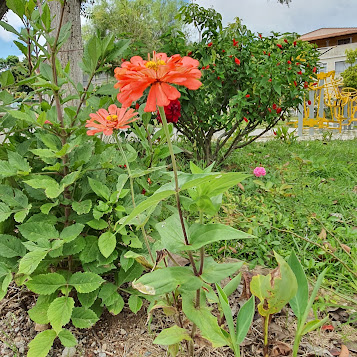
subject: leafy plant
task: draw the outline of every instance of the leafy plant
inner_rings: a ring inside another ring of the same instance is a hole
[[[253,295],[259,298],[260,302],[258,305],[258,311],[264,320],[264,356],[269,357],[268,348],[268,333],[270,318],[271,315],[278,312],[296,295],[298,288],[297,280],[292,270],[282,257],[275,252],[274,254],[279,266],[271,273],[265,276],[259,275],[253,277],[250,285],[250,289]]]
[[[182,115],[176,126],[191,144],[195,157],[203,160],[208,164],[214,162],[220,166],[236,149],[246,146],[275,126],[279,120],[285,120],[291,108],[296,108],[303,102],[305,93],[318,60],[318,53],[310,44],[296,39],[295,35],[274,33],[268,37],[252,33],[238,20],[223,29],[220,15],[212,9],[205,9],[195,4],[189,4],[180,10],[180,19],[197,27],[202,36],[197,42],[191,43],[180,33],[167,34],[163,50],[171,54],[178,53],[187,53],[192,57],[199,60],[203,74],[202,78],[203,86],[197,91],[187,91],[183,88],[179,89],[182,94],[181,99]],[[249,135],[258,127],[263,128],[259,135]]]
[[[325,275],[327,271],[327,267],[319,276],[309,299],[308,285],[307,278],[301,265],[294,252],[292,252],[289,258],[288,263],[296,277],[298,285],[297,293],[289,302],[290,305],[298,321],[297,325],[297,329],[294,341],[293,353],[293,357],[297,357],[298,350],[302,336],[322,326],[329,318],[328,316],[321,320],[317,319],[307,322],[306,322],[309,314]]]
[[[278,128],[274,130],[275,139],[283,141],[285,143],[290,144],[296,141],[297,140],[296,131],[297,130],[289,131],[289,128],[285,126],[281,127],[278,127]]]

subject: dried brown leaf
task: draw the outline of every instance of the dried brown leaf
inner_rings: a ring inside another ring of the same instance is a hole
[[[341,244],[341,248],[347,253],[349,254],[351,252],[351,248],[348,246],[344,244]]]
[[[321,240],[325,240],[327,236],[327,235],[326,231],[323,227],[319,235],[318,236]]]
[[[244,186],[240,183],[238,183],[238,187],[243,191],[245,191]]]
[[[341,352],[339,356],[340,357],[348,357],[350,356],[348,348],[344,345],[342,345],[341,348]]]
[[[274,346],[272,350],[272,356],[274,357],[285,356],[289,356],[292,350],[292,349],[288,344],[278,341],[277,341]]]

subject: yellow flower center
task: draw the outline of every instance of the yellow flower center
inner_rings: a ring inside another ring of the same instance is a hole
[[[117,120],[118,116],[116,115],[108,115],[106,118],[106,120],[110,121],[114,121]]]
[[[149,61],[144,65],[148,68],[152,69],[157,70],[160,65],[165,65],[166,63],[162,60],[158,60],[154,61]]]

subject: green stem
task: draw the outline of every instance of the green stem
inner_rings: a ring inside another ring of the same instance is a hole
[[[297,357],[297,355],[301,339],[301,335],[296,335],[295,338],[293,349],[293,353],[292,355],[293,357]]]
[[[199,275],[202,275],[203,272],[204,262],[205,249],[204,246],[200,248],[200,262]],[[199,211],[199,220],[200,224],[203,224],[203,212],[201,211]]]
[[[269,319],[270,316],[269,316],[268,314],[265,318],[264,323],[264,357],[269,357],[268,350],[268,337]]]
[[[128,171],[130,187],[132,203],[134,209],[136,206],[134,192],[133,180],[130,168],[130,166],[125,153],[122,147],[119,137],[119,135],[115,135],[116,141],[120,151],[124,159],[127,171]],[[141,230],[144,238],[145,244],[153,264],[155,265],[155,260],[151,251],[147,235],[144,227],[142,226],[141,225]]]
[[[174,176],[175,186],[175,194],[180,221],[184,237],[185,245],[190,245],[188,239],[186,229],[184,223],[183,216],[181,208],[179,193],[178,174],[177,166],[172,144],[165,113],[164,108],[159,106],[159,111],[163,126],[168,145],[169,150],[171,158]],[[192,253],[189,250],[187,253],[195,275],[199,276],[198,272],[193,259]]]

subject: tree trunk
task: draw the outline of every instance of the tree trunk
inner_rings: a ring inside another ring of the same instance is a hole
[[[0,20],[2,19],[6,12],[7,12],[8,8],[6,4],[6,0],[0,0]]]
[[[81,31],[80,10],[80,0],[68,0],[65,5],[63,21],[63,25],[69,22],[72,24],[70,36],[60,49],[58,55],[62,68],[65,68],[69,61],[70,67],[70,77],[75,84],[79,83],[83,84],[83,73],[79,65],[82,59],[83,53],[83,47]],[[52,22],[52,25],[54,29],[54,34],[57,32],[60,20],[61,5],[59,1],[50,1],[48,3],[50,7],[51,15],[55,16]],[[67,95],[77,94],[72,85],[65,85],[64,89]],[[79,101],[75,103],[72,101],[69,105],[76,105]]]

